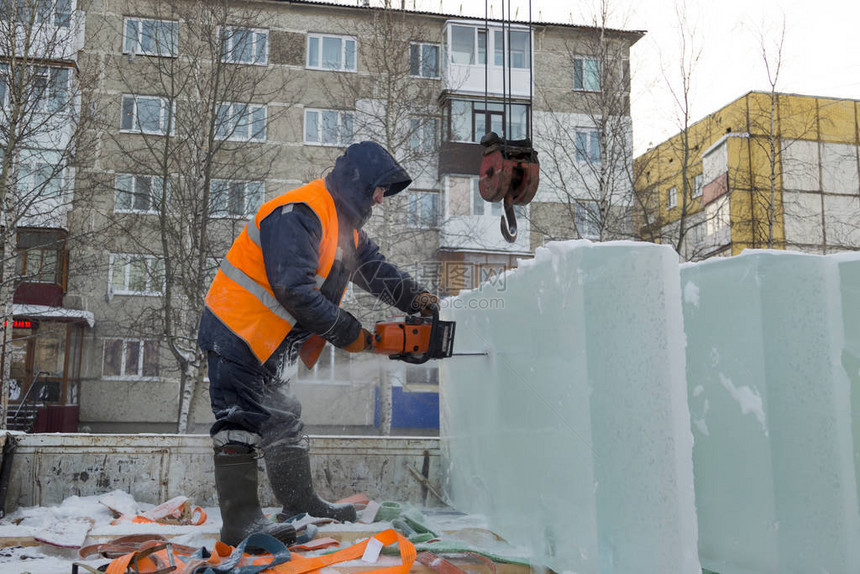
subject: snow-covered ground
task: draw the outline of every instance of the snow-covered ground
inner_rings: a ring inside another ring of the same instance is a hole
[[[139,503],[130,495],[122,491],[116,491],[103,495],[80,497],[69,497],[58,506],[21,508],[0,520],[0,574],[70,574],[74,561],[97,567],[109,563],[108,559],[95,555],[83,560],[78,552],[81,545],[104,543],[129,534],[159,534],[176,543],[196,547],[204,546],[211,551],[218,536],[221,524],[219,508],[204,508],[208,519],[198,526],[189,526],[133,523],[126,519],[116,521],[105,503],[131,517],[154,507],[150,504]],[[468,542],[480,550],[525,558],[525,550],[499,541],[492,535],[488,535],[486,519],[482,516],[466,515],[436,510],[428,511],[426,524],[437,531],[471,531]],[[368,537],[374,533],[391,527],[391,523],[379,522],[371,525],[359,524],[334,524],[320,527],[319,536],[326,536],[326,532],[367,532]],[[269,515],[279,509],[264,509]],[[51,543],[38,541],[48,539]]]

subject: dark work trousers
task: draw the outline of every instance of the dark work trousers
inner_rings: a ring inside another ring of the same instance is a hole
[[[291,388],[297,378],[298,360],[297,351],[286,353],[276,368],[267,363],[263,365],[250,365],[232,361],[212,351],[208,351],[211,407],[216,420],[210,430],[212,437],[223,431],[246,431],[260,436],[263,444],[284,440],[291,442],[299,440],[304,426],[301,420],[301,404]]]

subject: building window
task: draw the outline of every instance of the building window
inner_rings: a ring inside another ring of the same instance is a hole
[[[589,201],[577,201],[574,210],[576,228],[580,237],[587,239],[598,239],[600,235],[601,220],[600,213],[597,202]]]
[[[9,109],[9,66],[0,63],[0,109]]]
[[[511,30],[509,34],[509,43],[508,47],[509,59],[509,67],[515,69],[528,69],[530,66],[530,50],[529,33],[525,31],[521,31]],[[494,66],[504,66],[504,35],[502,31],[496,30],[493,35],[494,49]]]
[[[314,69],[348,71],[356,71],[356,41],[353,37],[315,34],[308,34],[307,68]]]
[[[134,254],[110,254],[110,278],[109,291],[114,294],[147,295],[162,295],[164,288],[164,266],[163,261],[153,256]]]
[[[224,51],[222,62],[259,65],[266,65],[268,53],[268,30],[234,27],[226,27],[224,34]]]
[[[168,113],[170,107],[167,98],[154,96],[123,95],[122,102],[121,132],[166,135],[168,131],[168,124],[172,124],[172,114]]]
[[[103,367],[102,375],[107,378],[120,378],[153,379],[159,376],[158,352],[158,341],[154,340],[120,339],[106,339],[104,344]]]
[[[587,129],[577,129],[575,132],[575,146],[576,160],[581,163],[598,164],[601,162],[601,152],[599,134],[597,130]]]
[[[439,193],[431,191],[409,191],[407,194],[408,201],[407,210],[407,226],[414,228],[431,228],[436,227],[438,218],[438,213]]]
[[[17,253],[17,262],[18,274],[22,281],[38,283],[60,284],[60,278],[59,253],[56,248],[34,248],[20,251]]]
[[[667,197],[667,209],[671,209],[677,207],[677,188],[673,186],[668,190]]]
[[[322,145],[345,146],[352,142],[353,134],[353,113],[335,110],[319,110],[305,109],[305,134],[304,143],[314,145]]]
[[[32,79],[26,89],[33,106],[33,111],[44,112],[55,112],[65,108],[69,100],[69,84],[71,76],[68,68],[60,67],[39,67],[32,70]],[[0,64],[0,109],[9,109],[12,95],[9,87],[10,83],[10,70],[8,65]]]
[[[406,364],[406,385],[427,385],[438,386],[438,367],[434,365],[432,366],[424,366],[412,365]]]
[[[574,74],[573,82],[575,91],[584,91],[598,92],[602,89],[600,83],[601,67],[599,59],[578,57],[573,60]]]
[[[215,137],[220,140],[265,142],[266,138],[266,129],[267,109],[266,105],[260,105],[244,103],[223,103],[218,105],[215,129],[216,131]]]
[[[503,211],[502,206],[503,201],[493,202],[486,202],[480,194],[479,183],[479,177],[476,176],[471,178],[472,200],[472,208],[471,215],[480,216],[488,216],[499,217]]]
[[[175,57],[178,53],[178,22],[161,20],[134,18],[126,18],[124,30],[123,53],[154,56],[166,56]]]
[[[138,213],[146,213],[153,214],[158,212],[165,186],[162,177],[126,174],[117,174],[116,181],[115,212]]]
[[[703,174],[699,174],[694,177],[693,182],[693,192],[692,197],[695,198],[701,197],[703,194]]]
[[[18,193],[23,197],[31,201],[37,198],[41,199],[56,198],[61,196],[63,189],[63,170],[61,166],[45,162],[35,158],[24,160],[19,164],[19,170],[17,184]]]
[[[40,26],[46,22],[58,27],[69,28],[72,10],[72,0],[17,0],[1,0],[0,5],[0,19],[25,25],[31,22]]]
[[[437,138],[439,131],[439,120],[434,118],[412,118],[410,121],[410,149],[416,152],[432,152],[436,150],[438,145]]]
[[[460,65],[485,65],[488,48],[487,43],[487,30],[470,26],[458,25],[453,25],[449,27],[450,41],[450,63]],[[509,55],[508,62],[509,67],[515,69],[529,69],[531,62],[530,37],[528,31],[520,30],[509,30],[507,50]],[[504,32],[500,30],[493,30],[491,48],[493,52],[492,66],[505,67],[505,51]]]
[[[524,139],[528,132],[528,105],[522,104],[509,104],[508,109],[508,114],[505,114],[505,105],[500,102],[489,102],[485,104],[484,100],[452,100],[450,110],[450,139],[454,141],[478,143],[485,134],[492,131],[508,139]]]
[[[706,226],[708,235],[712,235],[720,231],[729,227],[731,222],[729,197],[725,195],[708,204],[706,208]]]
[[[416,43],[410,44],[410,75],[415,77],[436,78],[440,78],[440,48],[438,44]]]
[[[458,64],[471,65],[476,63],[477,45],[477,29],[470,26],[451,25],[450,29],[451,53],[451,63]],[[486,42],[486,36],[484,33],[484,45]],[[486,49],[484,46],[484,54]]]
[[[68,102],[69,96],[69,83],[70,77],[69,68],[47,67],[41,67],[35,70],[30,90],[33,98],[36,102],[34,109],[41,112],[55,112],[64,108]]]
[[[221,180],[215,179],[210,186],[210,216],[220,218],[239,218],[246,219],[254,215],[262,204],[265,196],[265,187],[263,182],[247,181]]]

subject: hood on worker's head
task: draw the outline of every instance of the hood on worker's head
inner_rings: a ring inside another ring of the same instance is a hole
[[[409,175],[381,145],[371,141],[364,141],[349,146],[343,155],[337,158],[334,168],[325,178],[326,187],[332,195],[339,209],[343,211],[358,229],[369,219],[372,211],[374,190],[378,187],[386,188],[385,196],[395,195],[410,185],[412,181]]]

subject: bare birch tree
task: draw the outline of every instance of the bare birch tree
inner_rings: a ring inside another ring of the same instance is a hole
[[[90,83],[80,72],[77,65],[78,44],[83,32],[83,19],[70,0],[0,0],[0,226],[0,303],[4,327],[3,332],[2,400],[0,404],[0,424],[5,428],[9,397],[13,327],[13,299],[17,286],[27,278],[27,270],[16,265],[19,256],[18,241],[19,227],[68,227],[67,216],[73,201],[86,202],[73,193],[75,165],[91,147],[85,137],[90,116],[86,98]]]
[[[600,241],[633,236],[632,217],[634,208],[632,129],[630,115],[630,69],[628,55],[633,38],[631,34],[612,29],[610,23],[614,6],[610,0],[599,0],[592,24],[596,33],[574,43],[564,42],[564,63],[573,82],[573,90],[564,92],[561,97],[548,90],[541,90],[539,94],[541,107],[546,110],[534,123],[541,154],[542,183],[555,191],[555,217],[544,219],[532,216],[531,221],[534,230],[548,239],[564,239],[584,237]],[[560,113],[561,108],[582,110],[577,114]]]
[[[288,70],[269,61],[271,38],[262,14],[248,5],[238,6],[226,1],[188,3],[175,0],[157,1],[146,19],[125,19],[124,55],[105,65],[115,67],[124,90],[119,108],[113,107],[105,118],[109,149],[104,154],[118,173],[108,190],[116,196],[110,220],[123,229],[115,248],[135,255],[112,254],[112,278],[120,282],[136,273],[140,286],[129,290],[153,293],[144,308],[132,307],[135,316],[125,317],[126,324],[144,336],[152,337],[167,347],[179,378],[178,433],[188,432],[194,398],[203,381],[203,360],[196,343],[198,322],[204,306],[204,298],[219,261],[235,237],[265,199],[265,184],[278,157],[278,147],[265,143],[272,138],[271,126],[288,112],[300,89]],[[115,129],[117,116],[121,118],[119,132]]]

